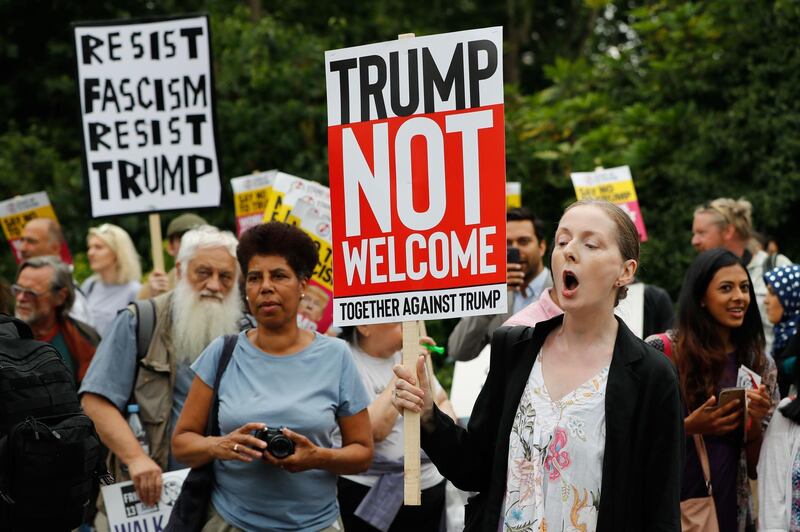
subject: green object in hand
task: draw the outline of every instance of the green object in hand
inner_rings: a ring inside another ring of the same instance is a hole
[[[444,347],[427,344],[423,344],[424,346],[429,352],[434,353],[438,355],[444,355],[445,351]]]

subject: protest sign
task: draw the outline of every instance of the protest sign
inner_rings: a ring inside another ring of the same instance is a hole
[[[521,182],[506,182],[506,201],[507,209],[518,208],[522,206],[521,199]]]
[[[506,312],[504,119],[502,65],[502,28],[498,27],[387,42],[326,52],[329,157],[334,259],[334,324],[340,325],[458,317]]]
[[[293,204],[287,201],[295,201],[306,196],[324,198],[329,198],[329,193],[328,188],[318,183],[295,176],[281,172],[278,172],[275,177],[268,202],[264,212],[263,222],[276,221],[286,222],[289,211]],[[288,207],[284,207],[284,202],[287,202]]]
[[[273,170],[256,174],[232,178],[230,182],[233,190],[236,222],[238,236],[251,227],[262,223],[264,212],[268,203],[272,185],[277,171]]]
[[[319,210],[308,210],[299,219],[301,228],[312,238],[319,251],[319,258],[298,309],[298,322],[301,327],[325,333],[331,325],[333,316],[333,250],[331,244],[331,229],[329,213]]]
[[[615,204],[625,210],[635,224],[641,241],[646,242],[647,234],[633,182],[629,166],[623,166],[607,169],[599,168],[592,172],[584,172],[572,173],[571,177],[576,194],[577,200],[590,199],[603,199]]]
[[[81,114],[84,173],[89,187],[91,217],[218,206],[220,199],[220,175],[215,136],[213,79],[208,18],[204,15],[144,21],[132,20],[73,24]]]
[[[180,493],[182,485],[190,470],[189,468],[162,473],[163,486],[160,502],[152,506],[144,506],[137,495],[132,481],[123,482],[101,487],[104,502],[111,532],[139,532],[163,530],[166,526],[175,503]]]
[[[17,263],[22,261],[20,250],[20,240],[25,225],[31,220],[37,218],[48,218],[58,222],[56,215],[46,192],[43,191],[13,198],[0,202],[0,222],[3,232],[9,243]],[[66,243],[62,238],[60,255],[62,260],[68,264],[72,264],[72,258]]]

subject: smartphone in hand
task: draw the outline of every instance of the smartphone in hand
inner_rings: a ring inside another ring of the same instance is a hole
[[[519,249],[514,247],[507,247],[507,263],[521,263],[521,258]]]
[[[722,407],[735,400],[739,400],[739,408],[744,408],[746,400],[746,392],[744,388],[740,388],[725,388],[721,390],[719,395],[718,406]]]

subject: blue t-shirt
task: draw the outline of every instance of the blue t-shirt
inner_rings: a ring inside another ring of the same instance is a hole
[[[137,357],[136,324],[137,320],[133,313],[127,310],[117,314],[108,331],[98,346],[89,368],[81,384],[79,394],[87,392],[103,396],[127,416],[125,409],[134,385]],[[171,436],[193,380],[193,373],[188,362],[177,363],[169,430]],[[168,467],[170,471],[187,467],[174,460],[170,450]]]
[[[273,356],[253,346],[243,331],[219,386],[219,420],[221,433],[226,434],[249,422],[263,422],[269,427],[286,427],[306,437],[319,447],[332,448],[331,433],[338,426],[336,418],[353,416],[368,407],[370,401],[344,341],[317,334],[309,346],[291,355]],[[235,461],[214,461],[216,481],[212,496],[214,507],[227,522],[245,530],[269,530],[318,531],[331,525],[339,515],[336,493],[336,474],[319,469],[293,473],[274,467],[263,461],[257,460],[250,463]],[[209,386],[213,386],[223,342],[221,337],[211,343],[192,367],[198,377]]]

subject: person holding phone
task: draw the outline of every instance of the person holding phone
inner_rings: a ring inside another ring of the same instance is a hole
[[[735,254],[721,247],[699,253],[687,271],[679,299],[678,329],[649,337],[646,341],[672,358],[678,370],[685,412],[686,451],[681,492],[681,501],[708,496],[694,435],[700,435],[707,451],[713,497],[720,532],[744,530],[755,525],[748,476],[754,478],[763,432],[779,399],[776,380],[777,373],[773,360],[764,353],[764,334],[749,273]],[[742,364],[761,376],[761,385],[746,391],[746,402],[736,398],[722,405],[721,390],[736,387],[739,369]]]
[[[567,208],[558,225],[552,259],[555,286],[564,314],[530,327],[501,328],[493,334],[490,371],[474,407],[467,429],[459,427],[435,405],[424,357],[419,357],[415,375],[398,365],[394,369],[397,380],[393,404],[398,410],[409,409],[420,413],[422,447],[441,473],[460,489],[478,492],[465,508],[465,531],[532,530],[580,530],[584,532],[677,532],[680,528],[679,498],[683,432],[677,374],[667,359],[636,337],[614,313],[614,306],[624,297],[638,267],[639,239],[635,226],[623,210],[607,201],[580,201]]]
[[[507,242],[507,269],[508,311],[503,314],[465,317],[461,319],[449,337],[447,351],[452,358],[459,361],[466,361],[475,358],[488,343],[492,333],[514,314],[543,297],[548,297],[548,290],[553,284],[551,273],[544,263],[547,246],[544,223],[536,217],[526,208],[515,208],[507,212],[506,232]],[[549,307],[559,310],[554,303]]]

